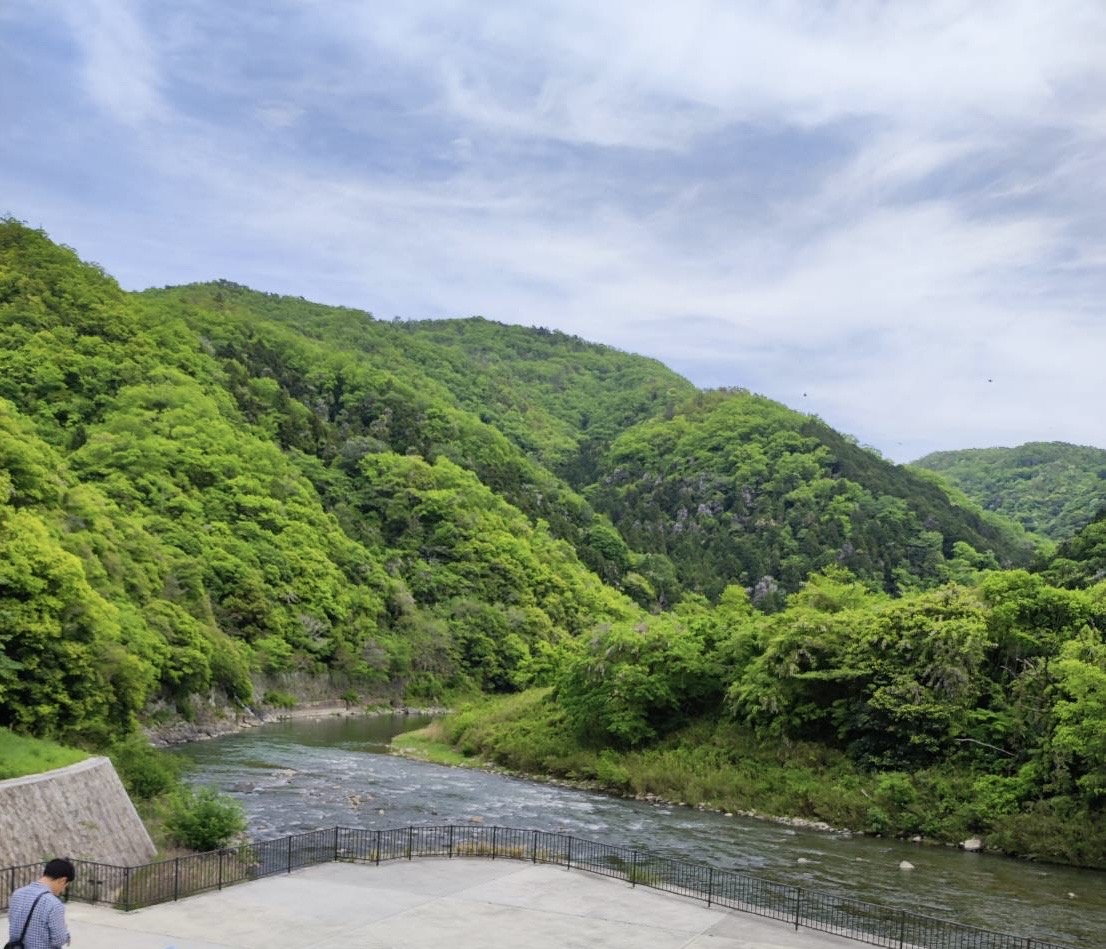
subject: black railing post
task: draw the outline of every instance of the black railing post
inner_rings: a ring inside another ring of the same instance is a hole
[[[221,891],[223,883],[223,863],[224,851],[219,849],[218,854],[218,876],[217,889]]]
[[[408,860],[411,860],[413,855],[413,838],[414,830],[413,826],[408,826],[407,843],[407,856]]]
[[[905,941],[906,915],[905,911],[900,910],[900,923],[899,944],[899,949],[903,949]]]
[[[571,869],[572,863],[572,847],[573,837],[569,836],[568,839],[567,860],[566,865],[567,868]]]
[[[636,887],[637,877],[637,862],[638,854],[636,850],[632,850],[631,873],[631,884],[632,888]]]
[[[493,826],[492,853],[492,860],[496,859],[497,853],[497,838],[498,826]]]
[[[453,858],[454,842],[454,825],[450,824],[448,830],[448,854],[449,858]]]
[[[129,911],[130,907],[130,867],[124,867],[123,903],[123,907],[124,911]]]
[[[378,867],[380,863],[381,843],[381,832],[378,828],[376,832],[375,863]]]
[[[337,824],[334,829],[334,851],[333,862],[337,862],[339,851],[339,829]]]
[[[708,909],[712,905],[713,885],[713,867],[708,867],[708,877],[707,900]]]
[[[290,874],[292,867],[292,837],[290,834],[286,839],[286,851],[287,849],[286,858],[287,872]]]
[[[794,926],[797,931],[800,925],[801,911],[802,892],[801,888],[796,888],[795,911],[795,915]]]
[[[534,830],[532,833],[532,861],[535,865],[537,861],[537,847],[538,831]]]
[[[180,865],[180,858],[176,857],[174,863],[174,901],[179,900],[179,887]]]

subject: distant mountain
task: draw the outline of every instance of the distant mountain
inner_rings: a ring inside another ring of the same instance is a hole
[[[1106,504],[1106,450],[1060,442],[1034,442],[1011,448],[992,448],[932,453],[914,462],[914,466],[937,472],[984,508],[1017,521],[1028,531],[1059,541],[1069,538],[1090,522]]]

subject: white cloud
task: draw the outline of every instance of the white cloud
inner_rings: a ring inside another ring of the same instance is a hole
[[[230,8],[200,0],[163,18],[158,6],[99,1],[64,5],[100,127],[105,116],[134,130],[101,147],[103,181],[127,158],[136,197],[100,207],[95,186],[74,200],[27,173],[0,183],[29,202],[13,212],[42,224],[134,286],[219,275],[286,292],[413,317],[468,314],[549,326],[659,357],[705,382],[753,386],[904,457],[934,448],[1053,436],[1106,444],[1098,412],[1106,387],[1091,363],[1106,349],[1106,8],[1097,2],[853,3],[596,3],[367,5],[353,0]],[[85,117],[76,98],[68,105],[78,138]]]
[[[60,10],[70,24],[74,39],[81,45],[84,58],[84,91],[99,107],[120,123],[135,126],[164,115],[167,110],[159,89],[159,72],[156,52],[135,4],[126,0],[60,0]]]

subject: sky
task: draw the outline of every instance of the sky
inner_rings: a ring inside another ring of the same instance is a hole
[[[0,0],[0,208],[100,264],[128,290],[222,278],[263,290],[366,309],[380,319],[471,316],[552,328],[659,359],[701,387],[742,386],[819,417],[898,462],[933,451],[1054,439],[1106,447],[1106,4],[1099,0],[864,0],[627,2],[287,0]]]

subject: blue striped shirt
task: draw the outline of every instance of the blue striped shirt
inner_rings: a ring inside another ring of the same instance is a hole
[[[23,942],[26,949],[59,949],[69,943],[70,937],[65,920],[64,903],[41,882],[35,882],[14,891],[11,895],[9,909],[9,938],[12,942],[18,939],[36,898],[41,894],[45,894],[35,907]]]

